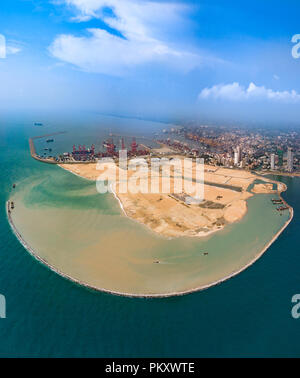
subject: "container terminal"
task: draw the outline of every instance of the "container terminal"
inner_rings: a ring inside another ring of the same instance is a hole
[[[52,137],[55,135],[63,133],[61,132],[58,133],[45,135],[34,137],[29,139],[29,143],[31,156],[35,159],[43,162],[52,164],[69,163],[69,164],[76,163],[84,163],[97,162],[98,159],[108,157],[119,159],[119,150],[127,150],[127,157],[149,156],[151,152],[151,148],[146,146],[143,144],[137,144],[136,137],[132,137],[128,150],[123,137],[120,140],[120,148],[118,149],[112,137],[104,141],[99,145],[103,148],[96,151],[94,143],[88,148],[84,145],[79,145],[77,146],[74,144],[71,152],[65,152],[58,156],[42,156],[38,154],[35,147],[34,140],[49,137],[51,137],[45,141],[48,143],[56,141]],[[51,152],[52,148],[45,148],[42,150]]]

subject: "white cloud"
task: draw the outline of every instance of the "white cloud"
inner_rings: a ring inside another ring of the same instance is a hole
[[[21,47],[20,47],[18,42],[15,41],[11,42],[7,42],[5,36],[1,34],[0,35],[0,59],[4,59],[9,55],[13,55],[18,53],[21,51]]]
[[[191,70],[201,63],[201,59],[198,55],[184,50],[164,40],[165,30],[182,25],[183,20],[182,15],[188,8],[184,5],[177,3],[128,0],[65,0],[66,4],[75,8],[76,12],[75,21],[86,21],[93,18],[101,19],[111,28],[121,35],[116,35],[99,28],[87,29],[88,36],[80,37],[69,34],[58,35],[49,48],[52,55],[61,60],[75,65],[86,71],[121,75],[131,67],[145,63],[163,63],[185,72]],[[110,12],[104,11],[109,8]]]
[[[7,46],[6,47],[6,54],[9,55],[13,55],[19,53],[21,50],[21,48],[19,47],[9,45]]]
[[[233,101],[260,100],[267,100],[283,102],[288,103],[296,103],[300,102],[300,95],[295,90],[287,91],[275,91],[271,89],[268,89],[263,86],[257,86],[251,82],[247,88],[241,85],[237,82],[230,84],[222,84],[216,85],[210,88],[205,88],[201,91],[199,95],[199,99],[217,99]]]

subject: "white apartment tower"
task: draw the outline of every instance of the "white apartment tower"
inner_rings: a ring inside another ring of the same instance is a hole
[[[234,152],[234,165],[237,166],[239,162],[239,159],[238,152],[236,149]]]
[[[293,152],[291,147],[288,147],[287,158],[287,168],[288,172],[292,172],[293,170]]]
[[[241,151],[241,147],[239,145],[234,151],[234,165],[237,166],[238,166],[241,160],[242,155]]]
[[[271,159],[270,163],[271,167],[271,170],[275,170],[275,155],[273,152],[271,155]]]
[[[242,151],[240,146],[238,146],[237,148],[239,163],[242,159]]]

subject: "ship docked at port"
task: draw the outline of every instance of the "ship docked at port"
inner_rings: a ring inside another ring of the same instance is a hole
[[[125,137],[120,138],[119,149],[116,145],[112,137],[109,138],[100,143],[100,149],[97,151],[94,143],[89,147],[79,144],[77,147],[74,143],[71,152],[65,152],[55,157],[50,155],[46,157],[47,152],[44,152],[44,157],[37,153],[34,143],[34,139],[48,138],[45,143],[53,143],[54,139],[49,137],[55,135],[62,133],[56,133],[51,135],[44,135],[30,138],[29,141],[31,156],[37,160],[48,163],[53,164],[70,163],[68,164],[77,163],[86,163],[97,162],[98,159],[105,158],[119,159],[119,151],[126,150],[128,158],[129,157],[148,156],[151,152],[151,148],[141,144],[137,144],[136,137],[132,137],[131,143],[125,143]],[[44,148],[44,151],[52,152],[52,148]]]

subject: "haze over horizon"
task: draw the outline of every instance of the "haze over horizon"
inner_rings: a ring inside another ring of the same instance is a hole
[[[293,36],[300,33],[299,23],[300,5],[296,0],[288,0],[284,9],[278,0],[253,1],[245,6],[236,1],[206,0],[195,1],[189,0],[170,1],[134,0],[12,0],[1,3],[0,24],[0,33],[6,41],[6,54],[0,58],[0,109],[2,113],[27,111],[59,113],[77,111],[129,115],[157,119],[199,119],[207,122],[260,123],[289,125],[298,123],[300,114],[300,59],[294,59],[291,52],[294,45],[291,41]]]

